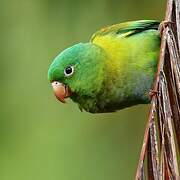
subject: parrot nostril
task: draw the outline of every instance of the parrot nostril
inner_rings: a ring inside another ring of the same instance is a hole
[[[54,81],[50,84],[53,86],[57,86],[61,85],[61,83],[57,81]]]

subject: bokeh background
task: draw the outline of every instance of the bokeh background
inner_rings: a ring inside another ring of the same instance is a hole
[[[54,57],[61,51],[67,47],[79,42],[87,42],[94,32],[102,27],[116,23],[129,20],[148,19],[155,19],[162,20],[165,13],[166,0],[91,0],[91,1],[79,0],[0,0],[0,78],[1,82],[0,89],[0,180],[120,180],[130,180],[134,177],[143,137],[145,122],[148,110],[148,106],[138,106],[119,111],[115,113],[103,114],[92,114],[85,112],[80,112],[76,104],[70,101],[65,105],[61,104],[55,99],[50,85],[47,79],[47,73],[48,67]]]

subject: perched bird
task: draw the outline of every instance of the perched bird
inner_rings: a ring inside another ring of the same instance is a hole
[[[78,103],[80,109],[83,109],[92,113],[98,113],[111,112],[138,104],[146,104],[150,102],[149,92],[152,87],[152,83],[155,75],[160,48],[159,22],[152,20],[142,20],[138,21],[131,21],[110,26],[102,29],[94,34],[89,43],[80,43],[66,49],[57,56],[49,67],[48,78],[52,85],[55,95],[61,102],[65,102],[65,98],[70,97],[74,102]]]

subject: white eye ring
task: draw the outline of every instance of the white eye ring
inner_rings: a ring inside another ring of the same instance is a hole
[[[74,72],[74,66],[67,66],[64,70],[64,75],[67,77],[71,76]]]

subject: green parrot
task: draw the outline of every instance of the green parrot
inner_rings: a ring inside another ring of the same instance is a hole
[[[153,80],[155,75],[160,48],[160,34],[158,30],[159,22],[152,20],[141,20],[137,21],[132,21],[113,25],[102,29],[94,34],[89,42],[76,44],[66,49],[57,56],[49,67],[48,74],[48,78],[52,85],[56,98],[64,103],[66,98],[70,97],[75,102],[80,106],[78,107],[92,113],[100,113],[111,112],[135,105],[142,104],[146,104],[150,102],[150,98],[149,93],[152,87]]]

